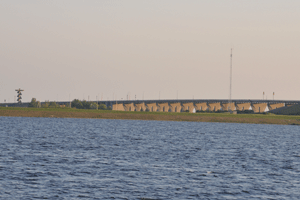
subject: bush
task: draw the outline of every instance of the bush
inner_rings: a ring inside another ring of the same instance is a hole
[[[92,102],[90,104],[90,109],[97,109],[98,105],[96,104],[98,103]]]
[[[216,113],[226,113],[230,111],[217,110],[217,111],[214,112]]]
[[[46,102],[42,104],[42,108],[48,108],[49,106],[49,102]]]
[[[72,108],[83,109],[97,109],[97,103],[93,102],[81,101],[77,99],[75,99],[71,102],[71,106]],[[107,108],[105,104],[100,103],[98,106],[98,109],[101,110],[106,110],[110,109],[111,111],[111,107]],[[65,106],[68,107],[68,105]]]
[[[41,105],[40,101],[36,101],[36,98],[32,98],[31,102],[29,103],[28,107],[39,108],[41,107]]]
[[[84,110],[85,109],[90,109],[91,105],[91,102],[87,102],[86,100],[82,101],[81,102]]]
[[[254,114],[254,111],[252,110],[246,110],[242,111],[237,111],[237,114]]]
[[[103,110],[107,110],[107,108],[105,104],[100,104],[98,108],[98,109]]]
[[[58,103],[57,105],[56,102],[50,102],[49,104],[49,108],[55,108],[59,107]]]
[[[71,103],[71,107],[73,108],[82,109],[83,107],[83,105],[80,100],[76,99],[74,99]]]

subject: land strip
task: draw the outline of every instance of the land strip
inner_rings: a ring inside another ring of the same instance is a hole
[[[59,118],[85,118],[108,119],[115,119],[138,120],[148,120],[171,121],[182,121],[205,122],[214,122],[237,123],[267,124],[297,125],[300,125],[300,116],[275,115],[253,114],[236,114],[236,115],[225,113],[179,113],[157,112],[126,112],[122,111],[100,110],[85,110],[81,109],[59,108],[10,108],[0,107],[0,116],[23,117],[45,117],[52,118],[50,117]]]

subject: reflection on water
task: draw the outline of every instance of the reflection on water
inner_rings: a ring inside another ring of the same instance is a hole
[[[0,117],[0,199],[7,199],[120,199],[250,199],[300,199],[300,144],[299,133],[300,127],[294,126],[207,123],[116,120],[82,119],[24,118]]]

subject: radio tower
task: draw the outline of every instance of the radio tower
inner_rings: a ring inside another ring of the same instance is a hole
[[[17,100],[20,105],[22,102],[21,100],[23,98],[21,97],[22,93],[21,92],[25,90],[23,90],[19,88],[19,89],[14,90],[17,91],[18,95],[17,96]]]
[[[230,87],[229,102],[229,109],[228,109],[230,113],[232,112],[231,105],[232,101],[231,103],[232,89],[232,49],[231,47],[230,62]]]

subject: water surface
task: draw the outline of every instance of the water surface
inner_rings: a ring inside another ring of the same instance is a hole
[[[143,121],[123,120],[75,119],[0,117],[0,199],[139,199],[143,198],[160,199],[300,199],[300,144],[299,133],[300,127],[296,126],[216,123]]]

